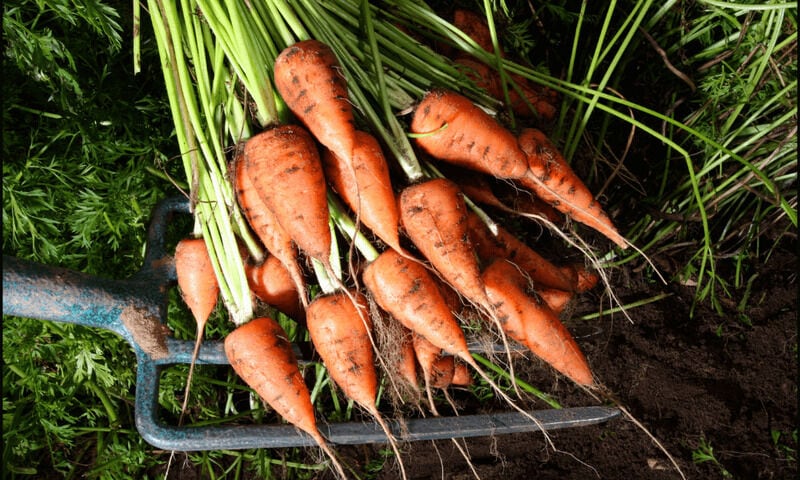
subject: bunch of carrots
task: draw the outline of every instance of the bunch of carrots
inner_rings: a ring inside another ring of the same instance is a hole
[[[515,133],[457,91],[433,88],[417,103],[407,130],[429,166],[427,177],[410,183],[393,169],[378,138],[359,127],[337,57],[327,45],[314,39],[297,42],[280,53],[274,65],[274,86],[294,116],[295,122],[270,126],[242,143],[231,160],[229,175],[240,209],[264,250],[244,255],[248,281],[254,297],[290,318],[307,331],[314,348],[340,391],[378,421],[397,452],[396,441],[376,405],[381,378],[403,398],[426,398],[429,412],[438,415],[431,391],[472,384],[474,374],[485,380],[504,398],[513,403],[477,364],[468,347],[463,319],[477,319],[511,352],[512,340],[579,385],[591,388],[596,383],[584,354],[559,317],[569,300],[598,284],[598,275],[580,265],[553,263],[508,230],[488,220],[481,207],[498,207],[515,212],[522,206],[499,199],[490,185],[497,179],[526,199],[526,212],[552,221],[567,217],[596,230],[624,249],[628,246],[598,202],[545,135],[535,127]],[[237,327],[225,340],[225,351],[235,372],[284,419],[310,435],[330,457],[340,477],[345,473],[318,427],[314,409],[285,330],[272,318],[262,316]],[[217,301],[215,279],[202,238],[187,238],[179,244],[174,256],[180,289],[197,322],[199,344],[204,326]],[[542,89],[535,89],[521,101],[541,117],[552,116],[550,99]],[[335,246],[341,234],[352,247],[345,276]]]

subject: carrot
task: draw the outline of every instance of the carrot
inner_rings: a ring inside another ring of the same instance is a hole
[[[292,239],[286,231],[278,222],[274,214],[263,202],[246,170],[244,163],[244,155],[240,154],[235,157],[232,164],[232,172],[237,200],[242,212],[253,231],[270,254],[278,258],[290,275],[303,305],[308,303],[306,292],[306,284],[298,258],[298,250]]]
[[[386,250],[363,269],[362,276],[363,283],[378,305],[385,311],[411,331],[424,337],[437,347],[453,355],[470,357],[464,334],[453,315],[451,310],[432,275],[423,265],[392,250]]]
[[[198,337],[201,337],[206,322],[217,303],[220,289],[208,252],[204,238],[184,238],[177,243],[175,251],[175,267],[178,284],[181,290],[182,297],[196,321],[198,329]]]
[[[183,404],[180,417],[181,423],[188,403],[189,393],[195,365],[204,334],[206,323],[217,303],[220,290],[218,282],[208,251],[204,238],[184,238],[177,243],[174,258],[177,281],[183,299],[195,319],[197,331],[196,338],[186,385]]]
[[[397,371],[405,382],[417,393],[419,389],[418,380],[417,362],[412,339],[412,333],[403,326],[403,334],[400,339],[399,354],[396,363]]]
[[[600,280],[598,273],[588,270],[584,264],[570,264],[562,267],[562,271],[571,279],[575,287],[576,292],[580,293],[588,291],[594,288]]]
[[[515,88],[509,88],[509,106],[515,114],[526,118],[533,116],[549,122],[555,117],[556,109],[557,93],[553,90],[531,82],[526,78],[516,74],[510,74],[511,78],[521,91],[522,95]],[[498,71],[472,57],[458,57],[455,62],[468,68],[466,74],[480,87],[484,89],[493,97],[505,103],[501,78]],[[453,25],[466,34],[482,48],[488,52],[494,52],[494,48],[489,27],[484,17],[472,11],[457,9],[454,13]],[[502,48],[499,53],[502,59],[506,56]]]
[[[455,369],[454,357],[451,355],[443,354],[441,348],[435,346],[424,337],[416,334],[413,337],[413,346],[416,357],[423,372],[424,380],[427,388],[438,388],[442,389],[446,388],[451,384]]]
[[[480,277],[479,265],[474,253],[467,229],[468,212],[460,191],[452,181],[442,178],[434,178],[407,187],[401,192],[399,200],[402,227],[409,238],[446,282],[465,297],[478,305],[486,306],[486,296]]]
[[[519,147],[513,134],[499,123],[491,116],[464,96],[449,90],[436,89],[427,93],[415,110],[409,130],[415,135],[416,144],[423,150],[435,158],[492,175],[499,178],[519,178],[525,175],[527,168],[527,159]]]
[[[575,293],[553,288],[540,288],[535,291],[544,302],[556,315],[560,315],[564,310],[567,304],[571,301]]]
[[[473,384],[473,380],[472,376],[468,367],[464,362],[456,361],[452,381],[451,379],[451,384],[457,386],[467,387]]]
[[[588,386],[594,383],[591,371],[583,354],[572,336],[553,311],[537,297],[528,294],[525,278],[514,265],[504,260],[496,260],[483,271],[483,278],[490,298],[507,334],[525,346],[533,353],[549,364],[555,369],[579,384]]]
[[[298,42],[284,49],[277,57],[274,64],[274,79],[275,87],[296,117],[308,128],[320,143],[343,158],[350,158],[355,144],[354,134],[355,126],[352,106],[348,97],[346,81],[339,62],[332,49],[327,45],[317,40],[311,39]]]
[[[478,256],[483,262],[487,263],[497,258],[507,259],[515,264],[524,271],[539,285],[570,291],[573,289],[573,284],[561,269],[543,257],[500,225],[497,225],[497,235],[493,234],[479,216],[473,212],[468,212],[469,236]]]
[[[399,214],[395,195],[392,186],[388,165],[377,139],[365,131],[356,131],[354,148],[352,158],[347,159],[339,156],[331,150],[326,150],[322,156],[325,174],[328,181],[347,204],[356,214],[358,219],[390,247],[402,252],[399,235]]]
[[[281,125],[266,130],[252,137],[245,143],[244,150],[243,174],[248,176],[263,202],[301,251],[329,268],[332,241],[329,223],[330,216],[327,201],[327,188],[317,144],[306,129],[293,125]]]
[[[378,392],[378,377],[374,362],[374,356],[371,337],[372,322],[369,316],[365,297],[357,291],[340,291],[315,298],[307,307],[307,327],[313,344],[333,380],[341,389],[345,396],[361,406],[374,417],[384,431],[398,458],[404,478],[405,473],[393,434],[375,405]]]
[[[379,306],[416,335],[422,337],[437,349],[461,360],[479,374],[504,399],[513,407],[519,409],[513,402],[486,374],[480,367],[470,353],[464,333],[441,292],[435,278],[425,266],[392,250],[386,250],[363,269],[362,280],[368,292]],[[432,411],[436,414],[429,387],[426,388]],[[424,374],[426,367],[421,359],[420,364]]]
[[[298,366],[296,358],[285,332],[275,320],[267,317],[259,317],[238,327],[224,338],[224,348],[227,358],[235,372],[265,401],[284,419],[301,430],[309,434],[330,458],[339,475],[343,479],[347,477],[318,428],[310,395]]]
[[[527,156],[529,167],[528,173],[518,180],[521,185],[527,188],[565,214],[603,234],[623,249],[629,246],[628,241],[620,235],[610,219],[590,191],[571,168],[558,150],[546,136],[539,129],[529,128],[523,130],[519,136],[519,144]]]
[[[474,41],[484,50],[488,52],[494,52],[490,29],[484,17],[472,11],[463,9],[456,9],[453,13],[453,25],[470,37]]]
[[[305,323],[305,311],[300,294],[288,270],[282,262],[274,255],[270,255],[258,264],[247,262],[245,266],[249,287],[257,298],[273,307],[300,323]]]

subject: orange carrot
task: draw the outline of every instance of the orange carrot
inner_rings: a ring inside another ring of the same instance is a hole
[[[413,337],[413,346],[415,354],[423,373],[425,383],[428,390],[431,388],[438,388],[442,389],[446,388],[451,384],[455,370],[454,356],[443,354],[441,348],[435,346],[424,337],[416,334]],[[430,399],[433,408],[432,400]]]
[[[593,289],[598,283],[600,279],[598,273],[588,270],[584,264],[570,264],[562,267],[562,271],[571,279],[575,287],[576,292],[581,293]]]
[[[400,337],[399,357],[396,363],[397,370],[403,380],[417,393],[419,388],[417,374],[417,363],[412,338],[412,334],[407,328],[403,327],[404,334]]]
[[[313,344],[333,380],[341,389],[345,396],[358,404],[374,417],[384,431],[398,458],[404,478],[405,473],[393,434],[377,408],[378,377],[374,362],[374,356],[371,337],[372,322],[369,316],[365,296],[355,291],[345,292],[341,291],[315,298],[307,307],[307,327]]]
[[[275,308],[299,323],[305,323],[305,310],[299,292],[288,270],[276,256],[270,255],[258,264],[247,262],[245,266],[249,287],[257,298]]]
[[[511,79],[521,91],[522,95],[515,88],[509,87],[509,95],[510,107],[515,114],[524,117],[534,116],[545,121],[551,121],[555,116],[556,111],[557,91],[538,85],[517,74],[510,74]],[[460,57],[454,61],[468,68],[466,74],[480,87],[486,90],[489,95],[505,103],[504,94],[499,72],[473,57]],[[494,52],[489,26],[485,18],[477,13],[461,9],[457,9],[454,13],[453,24],[477,43],[480,47],[489,52]],[[505,53],[501,48],[500,56],[505,58]]]
[[[527,174],[518,180],[521,185],[527,188],[565,214],[582,223],[593,228],[607,237],[623,249],[629,246],[628,241],[620,235],[610,219],[590,191],[571,168],[558,150],[546,136],[539,129],[527,128],[519,136],[519,143],[528,158],[529,170]]]
[[[468,367],[469,366],[464,363],[456,360],[453,376],[451,383],[452,385],[466,387],[472,385],[473,381],[472,375]]]
[[[265,205],[247,173],[244,163],[244,155],[237,155],[234,159],[232,166],[232,172],[237,200],[241,210],[252,229],[269,253],[278,258],[290,275],[303,305],[307,305],[306,284],[298,258],[298,250],[292,239],[283,227],[279,224],[272,211]]]
[[[179,241],[175,250],[175,266],[178,284],[181,290],[182,297],[196,321],[198,328],[198,337],[201,337],[206,322],[217,303],[220,289],[208,252],[205,240],[201,238],[186,238]]]
[[[284,419],[293,425],[309,434],[330,458],[341,478],[346,478],[342,468],[336,459],[318,428],[310,395],[298,366],[296,358],[285,332],[277,322],[267,317],[259,317],[238,327],[225,338],[224,349],[231,366],[238,375],[248,385]]]
[[[417,145],[430,155],[438,159],[492,175],[499,178],[519,178],[525,175],[527,168],[527,161],[513,134],[487,113],[464,96],[449,90],[436,89],[428,93],[416,108],[410,126],[410,131],[416,135],[415,140]]]
[[[484,17],[472,11],[463,9],[456,9],[453,13],[453,25],[466,34],[482,48],[488,52],[494,52],[490,29]]]
[[[480,277],[479,265],[468,234],[467,226],[468,212],[461,193],[457,186],[451,181],[443,178],[437,178],[424,181],[407,187],[401,192],[399,201],[402,227],[407,235],[443,278],[447,282],[457,291],[476,304],[482,306],[486,306],[486,296]]]
[[[187,405],[195,365],[204,334],[206,323],[217,303],[220,289],[204,238],[183,238],[176,246],[174,258],[177,280],[182,297],[195,319],[197,331],[195,343],[185,389],[183,404],[179,421],[182,422]]]
[[[380,307],[411,331],[424,337],[433,344],[451,354],[461,357],[470,357],[465,337],[432,275],[423,265],[392,250],[386,250],[366,266],[362,274],[362,279],[366,288]]]
[[[560,315],[564,310],[567,304],[571,301],[574,296],[574,292],[565,291],[553,288],[539,288],[535,290],[539,296],[550,308],[556,315]]]
[[[311,39],[298,42],[284,49],[275,60],[274,69],[274,81],[277,90],[294,114],[312,133],[320,143],[343,158],[350,158],[355,144],[354,136],[355,126],[352,106],[348,98],[346,81],[339,62],[331,48],[318,40]]]
[[[592,385],[594,381],[586,359],[572,336],[551,309],[540,299],[527,293],[525,280],[515,265],[503,260],[497,260],[488,266],[482,274],[488,294],[507,334],[524,345],[533,353],[549,364],[555,369],[581,385]]]
[[[574,285],[561,269],[543,257],[530,247],[501,226],[497,224],[497,235],[493,234],[488,227],[476,213],[468,212],[469,236],[477,254],[483,262],[487,263],[497,258],[506,259],[512,262],[525,272],[539,285],[571,291]]]
[[[243,174],[248,176],[262,200],[301,251],[329,267],[332,241],[329,225],[329,211],[327,203],[327,188],[318,148],[313,138],[304,128],[293,125],[281,125],[266,130],[252,137],[245,143],[244,152]]]
[[[440,288],[429,270],[420,263],[391,250],[386,250],[366,266],[362,274],[363,283],[378,305],[416,335],[422,337],[437,349],[462,360],[481,376],[503,398],[513,407],[519,409],[507,395],[501,390],[496,385],[479,366],[470,353],[464,333],[441,293]],[[430,390],[426,388],[432,411],[436,414]],[[426,368],[421,359],[420,364],[424,373]]]
[[[354,148],[352,158],[348,159],[342,158],[329,149],[324,152],[322,157],[326,177],[328,181],[347,204],[356,214],[358,219],[382,240],[392,248],[401,251],[399,235],[399,214],[395,195],[392,186],[388,165],[377,139],[365,131],[356,131]]]

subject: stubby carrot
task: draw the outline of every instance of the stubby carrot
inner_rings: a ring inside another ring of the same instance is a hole
[[[244,216],[247,220],[251,228],[268,252],[280,260],[288,272],[294,284],[303,305],[307,304],[306,283],[298,258],[299,252],[291,237],[279,223],[274,214],[264,203],[249,176],[244,164],[244,155],[240,154],[233,159],[231,170],[237,201]]]
[[[295,355],[285,332],[275,320],[267,317],[259,317],[238,327],[225,338],[224,347],[227,358],[235,372],[249,386],[284,419],[301,430],[309,434],[330,458],[340,478],[348,478],[318,428],[314,410],[309,392],[299,369]]]
[[[352,158],[342,158],[331,150],[326,150],[322,156],[325,174],[328,181],[345,202],[356,214],[357,219],[365,225],[391,248],[401,251],[399,232],[399,212],[387,162],[380,145],[375,137],[365,131],[356,131]]]
[[[623,249],[629,247],[629,243],[619,232],[600,204],[583,182],[571,168],[559,151],[542,131],[532,128],[526,128],[519,135],[519,143],[528,160],[529,172],[517,181],[521,184],[565,214],[603,234]]]
[[[329,45],[314,39],[310,39],[295,43],[282,51],[274,62],[274,80],[276,89],[295,115],[312,133],[320,143],[343,158],[350,158],[355,144],[355,125],[352,106],[349,100],[346,81],[340,63]]]
[[[555,369],[579,384],[589,386],[594,384],[592,372],[584,355],[572,336],[554,312],[540,299],[527,293],[525,281],[516,266],[504,260],[496,260],[484,270],[483,277],[488,294],[508,336],[516,340]]]
[[[358,404],[374,417],[384,431],[390,444],[397,455],[403,477],[405,473],[394,435],[377,408],[378,380],[371,336],[372,322],[369,316],[366,300],[363,295],[356,291],[341,291],[316,297],[308,306],[306,318],[308,330],[313,344],[333,380],[341,389],[345,396]]]
[[[495,119],[467,98],[451,90],[435,89],[426,94],[415,110],[409,129],[415,136],[415,141],[418,146],[434,158],[492,175],[499,178],[520,178],[527,173],[527,159],[519,147],[515,136]]]
[[[329,224],[330,215],[327,202],[327,186],[317,145],[307,130],[300,126],[287,124],[270,128],[250,138],[244,145],[243,173],[248,176],[263,202],[301,251],[329,268],[332,240]]]

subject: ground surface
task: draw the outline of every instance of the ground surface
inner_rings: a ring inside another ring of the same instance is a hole
[[[624,303],[668,292],[669,298],[630,310],[632,323],[617,313],[592,321],[601,331],[580,340],[595,373],[643,425],[647,427],[673,457],[687,478],[788,479],[797,477],[796,440],[798,395],[797,350],[797,256],[791,249],[776,252],[759,270],[750,295],[749,308],[741,315],[734,304],[728,305],[723,316],[700,305],[693,317],[689,316],[693,290],[675,284],[665,285],[641,282],[632,271],[616,288]],[[550,432],[556,451],[546,445],[541,434],[524,434],[472,439],[468,443],[474,466],[481,478],[526,479],[672,479],[681,478],[667,457],[645,433],[628,419],[616,419],[602,425]],[[434,449],[429,441],[404,445],[407,472],[412,479],[467,479],[475,476],[450,441],[442,441]],[[522,374],[535,377],[534,384],[551,389],[564,406],[592,405],[598,402],[538,367]],[[375,459],[377,448],[342,450],[353,465]],[[692,454],[700,451],[703,444],[710,446],[717,461],[694,463]],[[397,478],[397,470],[384,469],[379,478]],[[597,302],[597,296],[587,295],[582,302]]]

